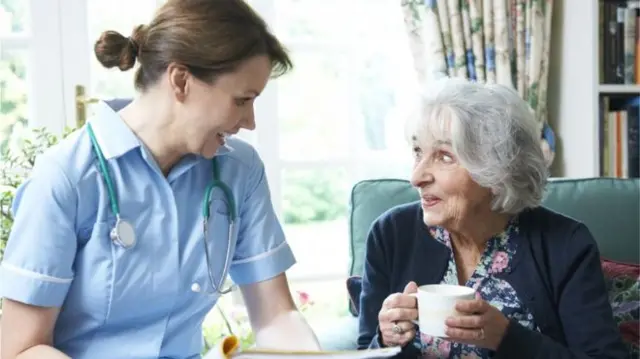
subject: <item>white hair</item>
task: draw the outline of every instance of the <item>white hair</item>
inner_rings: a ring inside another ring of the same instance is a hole
[[[463,167],[469,172],[473,180],[483,187],[491,189],[493,194],[492,209],[496,211],[515,214],[525,209],[540,205],[548,176],[547,168],[540,142],[541,135],[531,107],[510,87],[494,84],[485,84],[459,79],[437,79],[421,94],[417,114],[413,120],[407,122],[407,138],[420,144],[430,143],[434,140],[449,140],[454,153]]]

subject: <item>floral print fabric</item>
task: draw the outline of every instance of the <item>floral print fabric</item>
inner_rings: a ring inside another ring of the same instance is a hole
[[[511,220],[505,231],[490,239],[476,269],[465,285],[474,288],[478,296],[500,310],[507,318],[515,319],[523,326],[532,330],[538,330],[531,312],[522,303],[511,285],[504,280],[495,277],[496,274],[511,271],[510,264],[517,249],[515,243],[510,239],[518,233],[517,220]],[[493,352],[487,349],[453,342],[440,338],[436,338],[425,335],[416,336],[415,344],[421,349],[423,358],[445,358],[449,359],[476,358],[489,358],[493,357]],[[429,229],[434,238],[451,249],[451,253],[447,270],[441,283],[458,285],[458,275],[449,233],[442,228],[434,227]]]

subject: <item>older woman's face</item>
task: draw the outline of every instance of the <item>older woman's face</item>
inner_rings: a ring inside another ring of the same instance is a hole
[[[411,181],[412,185],[416,187],[420,193],[424,222],[430,226],[441,226],[447,228],[459,228],[464,220],[478,211],[486,211],[491,202],[491,191],[478,185],[471,177],[468,171],[462,167],[453,151],[450,143],[446,140],[437,140],[432,143],[420,145],[415,139],[413,149],[415,159]]]

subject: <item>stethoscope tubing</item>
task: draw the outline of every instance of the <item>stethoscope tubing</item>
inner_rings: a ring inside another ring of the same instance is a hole
[[[215,291],[206,293],[214,295],[216,294],[223,295],[232,291],[234,286],[225,289],[222,287],[226,278],[231,257],[232,242],[237,214],[237,209],[233,194],[231,190],[220,178],[218,163],[216,157],[211,160],[213,179],[206,189],[202,205],[203,227],[203,242],[205,249],[205,254],[207,265],[207,270],[210,283]],[[220,189],[223,193],[229,213],[229,223],[227,245],[224,265],[220,279],[216,285],[211,269],[211,263],[210,254],[208,248],[208,224],[211,214],[210,208],[211,202],[211,196],[215,188]],[[126,249],[132,247],[135,242],[135,232],[131,241],[123,241],[119,235],[118,225],[122,223],[132,227],[128,222],[121,218],[119,203],[115,190],[115,187],[106,160],[90,123],[86,123],[86,128],[94,151],[98,159],[99,165],[99,171],[107,187],[109,200],[112,212],[116,217],[116,224],[111,232],[111,238],[114,243]]]

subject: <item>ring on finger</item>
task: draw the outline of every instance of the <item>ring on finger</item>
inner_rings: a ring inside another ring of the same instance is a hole
[[[401,334],[405,331],[396,323],[395,322],[392,328],[392,332],[395,334]]]

